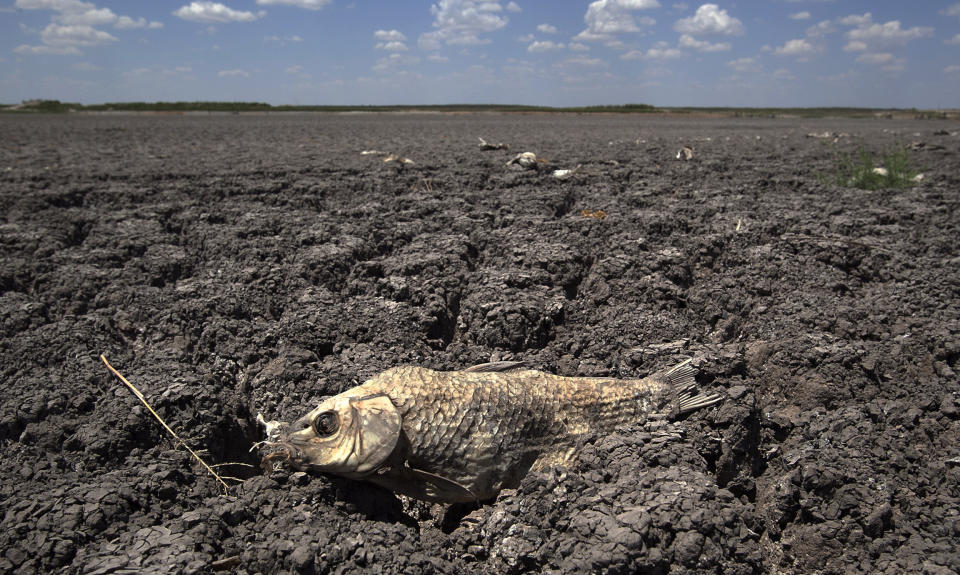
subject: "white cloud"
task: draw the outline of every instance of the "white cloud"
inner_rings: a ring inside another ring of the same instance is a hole
[[[44,55],[81,55],[80,50],[73,46],[60,46],[38,45],[27,45],[23,44],[14,49],[14,53],[21,54]]]
[[[518,13],[522,12],[522,8],[515,2],[513,1],[509,1],[506,7],[506,11],[513,13]]]
[[[639,50],[631,50],[619,56],[624,60],[656,60],[675,59],[683,56],[683,52],[679,49],[670,47],[666,42],[658,42],[654,47],[649,49],[645,53]]]
[[[776,55],[785,56],[797,57],[801,59],[807,59],[817,54],[821,51],[820,47],[810,42],[806,39],[793,39],[786,42],[783,46],[777,47],[774,51]]]
[[[93,4],[76,0],[16,0],[15,4],[15,8],[25,10],[50,10],[60,12],[72,12],[83,11],[94,8]]]
[[[397,30],[378,30],[374,32],[374,39],[378,41],[375,46],[375,49],[383,50],[393,52],[404,51],[408,50],[406,43],[407,37]]]
[[[810,12],[806,11],[802,11],[789,15],[789,18],[795,20],[807,20],[811,18]]]
[[[944,41],[945,44],[958,45],[960,45],[960,33],[959,33],[955,35],[950,39]]]
[[[303,38],[298,35],[286,36],[271,35],[263,38],[267,42],[275,42],[280,44],[284,46],[288,43],[298,43],[303,42]]]
[[[391,52],[405,51],[409,49],[404,42],[383,42],[375,44],[375,48]]]
[[[56,13],[52,16],[52,22],[64,26],[88,26],[93,27],[111,25],[118,29],[127,29],[146,28],[155,29],[164,27],[161,22],[149,22],[144,18],[134,18],[123,15],[118,15],[108,8],[97,8],[93,3],[76,0],[17,0],[15,4],[16,9],[29,10],[48,10]]]
[[[838,23],[845,26],[865,26],[872,23],[872,14],[868,12],[861,15],[849,15],[838,19]]]
[[[556,34],[558,31],[556,27],[552,25],[544,23],[537,26],[537,30],[542,33],[547,34]]]
[[[678,43],[680,47],[693,49],[702,52],[712,52],[729,51],[731,48],[731,44],[727,42],[711,43],[707,41],[698,40],[689,34],[683,34],[680,38]]]
[[[480,0],[440,0],[440,2],[431,6],[430,11],[434,18],[433,27],[437,30],[421,35],[418,40],[419,47],[428,50],[435,50],[440,48],[442,44],[453,45],[477,45],[490,43],[489,39],[481,38],[481,35],[499,30],[505,27],[509,21],[507,17],[502,15],[503,9],[499,2]]]
[[[951,74],[960,73],[960,65],[949,65],[951,66],[947,66],[942,70],[946,74]]]
[[[392,53],[387,56],[378,60],[376,64],[372,68],[372,70],[379,73],[383,73],[392,71],[399,72],[401,67],[405,66],[418,64],[421,60],[417,57],[398,53]]]
[[[297,7],[309,10],[319,10],[331,3],[332,0],[256,0],[256,4],[261,5],[284,5]]]
[[[933,27],[914,27],[907,29],[901,29],[899,21],[894,20],[881,24],[877,23],[863,24],[856,28],[847,32],[846,36],[849,42],[844,49],[848,51],[860,51],[871,50],[878,47],[895,46],[901,46],[913,40],[933,36]]]
[[[427,60],[438,63],[445,63],[449,61],[449,57],[438,54],[431,54],[427,56]]]
[[[806,35],[810,37],[820,37],[835,32],[836,30],[832,22],[828,20],[822,21],[815,25],[811,26],[806,29]]]
[[[866,43],[858,41],[851,41],[844,47],[844,51],[852,52],[853,51],[865,51],[869,48]]]
[[[141,17],[135,20],[133,18],[126,16],[119,16],[114,24],[114,28],[121,29],[162,28],[164,25],[160,22],[150,22],[148,23],[146,19]]]
[[[895,59],[892,53],[864,53],[857,57],[855,61],[877,65],[891,62]]]
[[[555,51],[564,49],[565,47],[563,43],[557,43],[548,40],[546,41],[537,41],[533,42],[527,47],[527,51],[532,53],[541,52]]]
[[[579,41],[612,41],[616,35],[626,33],[637,33],[641,31],[641,26],[649,27],[655,24],[655,20],[648,17],[642,17],[638,20],[630,13],[635,11],[656,8],[660,6],[658,0],[597,0],[590,3],[584,18],[587,27],[575,37]]]
[[[760,70],[760,67],[756,59],[752,57],[745,57],[726,62],[726,65],[738,72],[755,72]]]
[[[51,23],[41,32],[41,41],[50,46],[93,46],[107,44],[118,40],[117,38],[106,32],[98,30],[88,25],[70,25],[64,26]]]
[[[251,75],[246,71],[241,69],[229,69],[227,70],[222,70],[218,72],[218,77],[241,77],[246,78]]]
[[[960,3],[956,3],[949,6],[939,12],[943,15],[949,16],[960,17]]]
[[[557,63],[553,66],[560,68],[571,67],[578,67],[597,68],[608,67],[607,63],[601,59],[597,58],[589,58],[585,56],[574,56]]]
[[[407,39],[405,35],[397,30],[393,29],[391,30],[376,30],[374,33],[374,39],[381,42],[405,42]]]
[[[694,36],[707,35],[722,35],[731,36],[743,34],[744,30],[742,22],[738,19],[729,15],[726,10],[720,8],[715,4],[703,4],[697,10],[693,16],[679,20],[675,23],[674,28],[677,32]]]
[[[795,79],[795,77],[791,71],[785,68],[779,68],[774,71],[773,75],[775,79],[786,81],[791,81]]]
[[[568,44],[569,50],[578,52],[582,52],[589,51],[590,47],[582,43],[578,42],[572,42]]]
[[[108,8],[94,8],[91,4],[91,8],[83,11],[67,11],[61,12],[59,16],[54,17],[55,20],[65,25],[76,25],[99,26],[113,24],[119,18]]]
[[[674,59],[683,56],[683,52],[681,50],[674,48],[665,48],[652,48],[646,52],[645,57],[647,59]]]
[[[183,20],[205,23],[248,22],[254,21],[264,16],[265,12],[254,13],[249,11],[240,11],[234,10],[219,2],[203,1],[197,1],[181,7],[172,13]]]

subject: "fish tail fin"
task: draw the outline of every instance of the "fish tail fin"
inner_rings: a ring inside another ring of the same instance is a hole
[[[678,417],[697,410],[717,404],[725,398],[721,395],[701,393],[695,380],[697,370],[691,363],[692,359],[688,359],[663,372],[661,378],[665,387],[672,396],[671,401],[671,416]]]

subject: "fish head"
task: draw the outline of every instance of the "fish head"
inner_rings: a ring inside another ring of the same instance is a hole
[[[353,478],[363,477],[377,470],[391,454],[398,443],[401,431],[401,416],[387,395],[380,394],[360,396],[348,392],[323,401],[316,408],[284,429],[279,429],[273,439],[268,438],[269,443],[282,446],[286,451],[285,461],[293,468],[304,471],[330,473]]]

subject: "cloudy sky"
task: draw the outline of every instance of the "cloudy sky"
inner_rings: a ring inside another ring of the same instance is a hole
[[[283,0],[167,1],[125,0],[0,0],[0,103],[42,98],[93,103],[114,101],[237,100],[289,104],[373,104],[502,103],[564,105],[643,103],[662,105],[960,107],[960,1],[748,0],[707,3],[660,0],[515,0],[511,1]]]

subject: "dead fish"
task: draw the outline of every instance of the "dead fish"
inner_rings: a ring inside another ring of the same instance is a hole
[[[494,144],[493,143],[489,143],[481,137],[477,137],[480,141],[479,147],[482,151],[495,150],[509,150],[509,145],[502,143],[502,142]]]
[[[609,431],[624,423],[682,415],[721,402],[721,395],[698,393],[694,380],[695,370],[688,361],[640,380],[586,377],[564,377],[528,369],[518,362],[501,362],[478,365],[462,371],[439,371],[413,366],[391,368],[360,385],[320,403],[318,407],[292,424],[269,424],[268,448],[278,451],[264,457],[265,464],[272,467],[280,459],[296,470],[325,473],[372,482],[400,494],[429,502],[450,503],[490,500],[503,489],[516,488],[529,470],[567,462],[575,453],[579,440],[589,433]]]
[[[692,147],[684,145],[676,154],[676,159],[686,161],[692,160],[694,156],[694,150]]]
[[[524,169],[531,169],[535,170],[539,169],[539,163],[546,163],[544,160],[538,159],[534,153],[530,152],[523,152],[518,154],[506,163],[507,166],[517,165]]]

